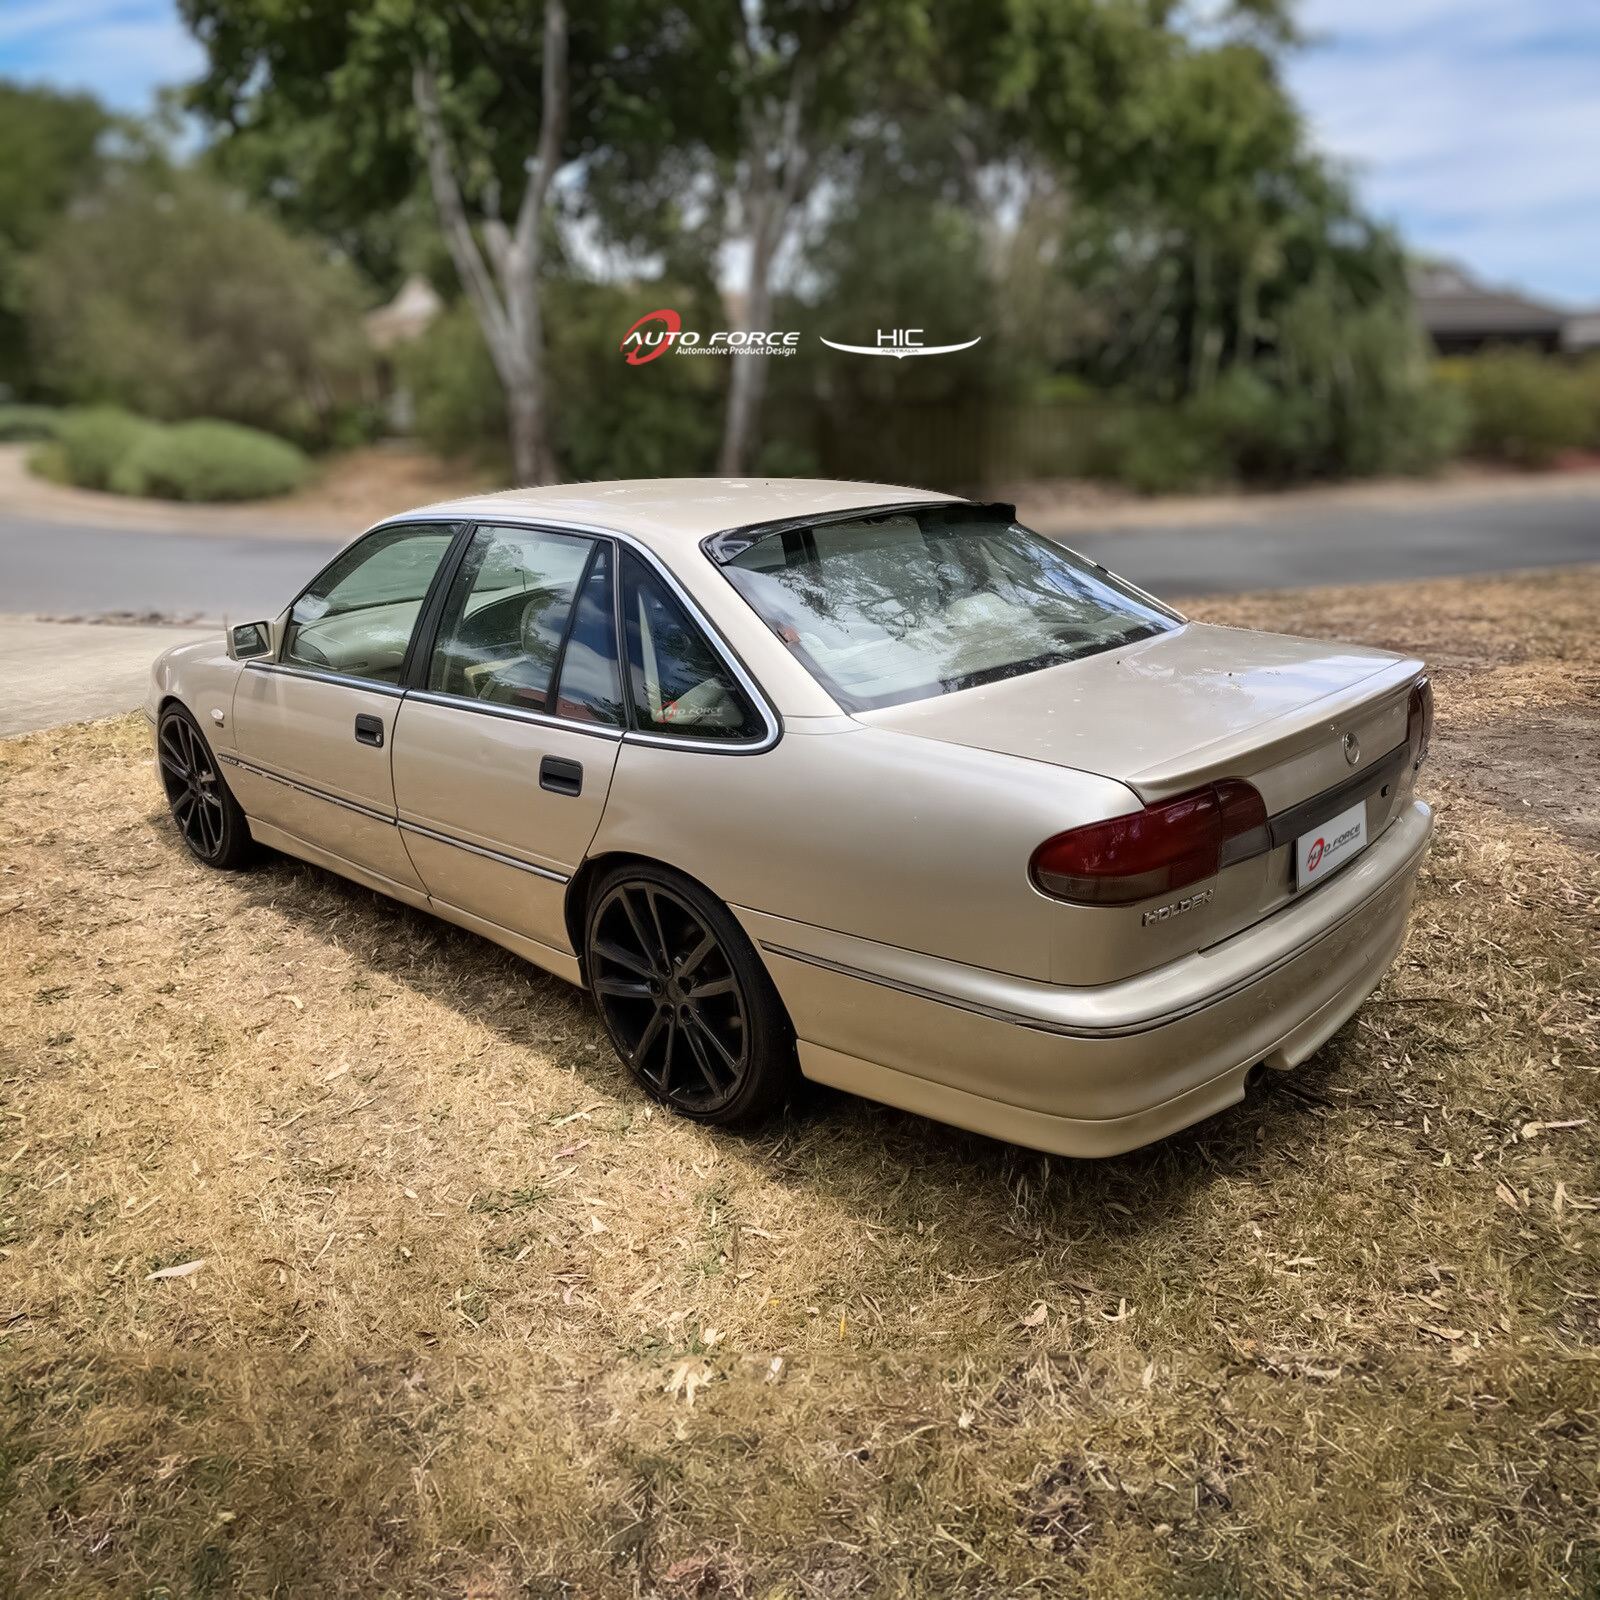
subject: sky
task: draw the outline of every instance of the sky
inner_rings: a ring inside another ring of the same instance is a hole
[[[1459,261],[1491,283],[1514,285],[1560,303],[1600,307],[1600,0],[1302,0],[1300,18],[1313,42],[1290,63],[1289,78],[1320,147],[1347,165],[1368,208],[1400,228],[1412,250]],[[148,111],[156,88],[197,74],[203,55],[178,21],[174,0],[0,0],[0,77],[92,90],[119,110]]]

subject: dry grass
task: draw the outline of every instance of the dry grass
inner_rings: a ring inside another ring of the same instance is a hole
[[[821,1093],[760,1138],[713,1135],[651,1111],[609,1054],[581,997],[485,944],[287,860],[228,878],[189,865],[158,805],[142,723],[129,718],[0,743],[0,1382],[0,1589],[19,1595],[811,1596],[1050,1593],[1105,1596],[1594,1595],[1600,1582],[1595,1466],[1600,1424],[1595,862],[1567,806],[1533,812],[1484,788],[1444,734],[1427,786],[1445,802],[1408,947],[1380,994],[1316,1059],[1245,1106],[1153,1149],[1097,1165],[1051,1159]],[[1437,661],[1444,728],[1520,727],[1534,713],[1595,728],[1597,574],[1218,602],[1214,617],[1422,646]]]

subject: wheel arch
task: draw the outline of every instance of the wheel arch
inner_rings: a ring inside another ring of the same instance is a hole
[[[603,852],[585,859],[569,881],[565,894],[564,917],[567,934],[578,959],[583,988],[587,989],[589,984],[585,948],[588,910],[594,887],[606,874],[618,866],[628,863],[650,866],[668,871],[692,883],[726,907],[737,924],[739,919],[725,897],[712,886],[672,861],[640,852],[616,850]],[[752,939],[758,962],[766,969],[768,960]]]

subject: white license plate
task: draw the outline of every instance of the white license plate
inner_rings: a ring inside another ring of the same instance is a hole
[[[1300,836],[1295,845],[1296,888],[1302,888],[1335,870],[1363,849],[1366,842],[1366,806],[1363,800],[1315,829]]]

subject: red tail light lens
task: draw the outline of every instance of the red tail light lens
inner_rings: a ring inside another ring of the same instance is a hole
[[[1430,680],[1424,676],[1412,688],[1408,710],[1408,742],[1413,770],[1417,768],[1426,757],[1434,724],[1434,698]]]
[[[1029,867],[1032,880],[1043,893],[1071,902],[1101,905],[1126,905],[1175,891],[1215,875],[1222,867],[1267,849],[1267,814],[1261,795],[1247,782],[1229,778],[1135,813],[1078,828],[1046,840],[1034,853]]]

